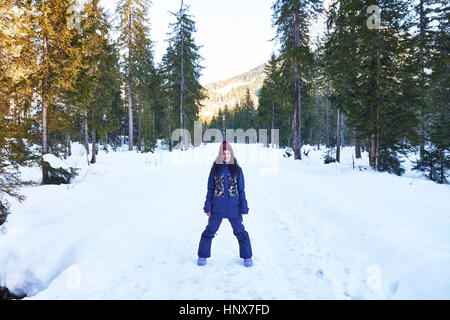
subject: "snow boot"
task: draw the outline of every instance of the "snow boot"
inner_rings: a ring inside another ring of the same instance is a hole
[[[244,266],[249,267],[251,267],[253,264],[252,259],[250,258],[246,259],[244,259]]]
[[[197,263],[199,266],[203,266],[206,265],[206,258],[203,258],[199,257]]]

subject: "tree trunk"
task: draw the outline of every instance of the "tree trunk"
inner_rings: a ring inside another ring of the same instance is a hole
[[[94,128],[92,128],[92,134],[91,132],[92,138],[92,152],[90,164],[91,163],[93,164],[96,163],[96,152],[97,154],[96,147],[96,129]]]
[[[312,123],[313,123],[312,117],[312,113],[310,113],[309,116],[310,129],[309,132],[309,144],[312,145],[313,143],[313,127]]]
[[[295,94],[294,117],[294,137],[293,135],[294,143],[294,159],[298,159],[301,160],[301,97],[301,90],[300,65],[296,57],[295,62],[295,72],[296,70],[295,79]],[[300,49],[300,22],[298,16],[299,7],[298,9],[298,3],[296,2],[294,14],[294,35],[295,47]]]
[[[375,152],[376,158],[376,165],[377,171],[381,172],[380,150],[380,137],[381,133],[380,110],[380,95],[379,91],[380,79],[381,64],[380,62],[379,41],[378,34],[376,34],[377,49],[376,54],[377,54],[376,58],[377,63],[376,68],[376,84],[377,82],[376,91],[376,104],[377,102],[376,109],[376,148]]]
[[[91,133],[92,143],[92,152],[90,164],[91,163],[93,164],[96,163],[96,130],[95,121],[96,115],[95,104],[93,104],[92,111],[92,119],[91,117],[92,123]]]
[[[141,133],[142,129],[142,112],[143,114],[142,106],[140,102],[138,102],[138,121],[137,126],[138,124],[137,132],[138,136],[137,137],[137,144],[140,152],[141,150],[142,152],[142,140],[141,142],[142,137]]]
[[[129,151],[133,151],[133,113],[132,109],[133,101],[133,97],[132,78],[131,80],[132,74],[132,69],[131,46],[131,36],[132,30],[131,32],[132,24],[132,11],[130,7],[129,10],[129,33],[128,46],[129,44],[128,51],[128,89],[129,93],[128,100],[128,105],[129,127]]]
[[[369,149],[369,166],[374,169],[376,169],[376,129],[375,106],[371,106],[370,110],[370,114],[371,130],[372,132],[370,136]]]
[[[274,129],[274,122],[275,106],[273,99],[272,101],[272,118],[271,125],[271,129]]]
[[[338,107],[337,114],[337,125],[336,142],[336,161],[339,162],[340,162],[340,134],[341,136],[340,129],[340,110]]]
[[[330,103],[329,97],[330,93],[330,82],[328,81],[327,91],[327,95],[326,112],[326,147],[328,148],[330,145],[330,123],[329,119]]]
[[[180,33],[181,43],[180,50],[181,68],[180,73],[181,77],[180,86],[180,128],[185,129],[184,124],[184,120],[183,113],[184,115],[183,104],[184,82],[184,53],[183,51],[184,47],[184,43],[183,30],[180,25]],[[181,150],[185,150],[185,144],[184,129],[183,131],[183,135],[181,139]],[[181,2],[180,13],[180,17],[182,13],[183,4],[183,0]]]
[[[128,104],[129,127],[129,142],[128,140],[129,147],[129,151],[132,151],[133,149],[133,115],[132,106],[133,102],[132,95],[132,86],[131,79],[129,79],[128,87],[129,91]],[[131,69],[131,65],[130,63],[130,67]]]
[[[317,147],[317,150],[320,150],[320,143],[319,124],[319,94],[317,90],[316,93],[316,103],[315,118],[316,116],[315,123],[315,135]]]
[[[421,88],[424,88],[424,59],[423,55],[424,47],[424,35],[425,31],[424,20],[424,10],[423,0],[420,0],[419,7],[419,53],[420,75],[420,82]],[[425,130],[425,121],[424,110],[423,99],[421,99],[420,108],[420,158],[423,158],[424,154]]]
[[[430,170],[429,179],[433,181],[433,180],[434,174],[433,176],[434,163],[430,163]]]
[[[359,159],[361,158],[361,149],[360,142],[356,134],[356,128],[353,129],[354,134],[355,144],[355,156],[358,160]]]
[[[66,159],[69,156],[71,156],[71,142],[70,135],[67,131],[65,134],[65,138],[66,142],[64,158]]]
[[[47,129],[47,112],[48,108],[47,93],[47,88],[48,80],[45,75],[42,80],[41,92],[42,106],[42,155],[44,156],[48,152]],[[48,40],[47,35],[44,35],[43,40],[43,59],[42,64],[45,65],[47,61],[48,53]],[[48,183],[49,179],[48,171],[46,167],[42,167],[42,184]]]
[[[380,131],[381,133],[380,126],[380,112],[378,107],[377,112],[377,125],[376,144],[376,159],[377,171],[381,172],[381,164],[380,147]]]
[[[170,153],[172,150],[172,146],[171,131],[171,124],[169,120],[169,149]]]
[[[375,134],[372,134],[370,138],[369,155],[369,165],[373,168],[377,167],[376,166],[376,155],[375,157],[376,143]]]
[[[89,137],[88,130],[87,115],[87,111],[84,120],[84,142],[87,156],[89,153]]]

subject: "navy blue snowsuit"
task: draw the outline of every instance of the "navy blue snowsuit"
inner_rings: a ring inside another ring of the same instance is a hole
[[[210,175],[208,179],[208,189],[203,210],[211,213],[208,219],[208,224],[202,234],[199,245],[198,256],[205,258],[210,257],[211,242],[220,226],[223,218],[227,218],[231,224],[234,234],[239,241],[240,258],[252,258],[252,253],[250,239],[248,234],[244,227],[243,223],[242,214],[248,214],[248,209],[245,193],[244,177],[241,167],[237,176],[232,176],[228,163],[223,163],[219,171],[216,175]]]

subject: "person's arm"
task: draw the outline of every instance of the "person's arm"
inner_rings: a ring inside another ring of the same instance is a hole
[[[214,179],[211,173],[210,174],[208,179],[207,188],[207,193],[206,198],[203,209],[205,213],[211,212],[211,206],[213,198],[214,186]]]
[[[239,200],[239,212],[242,214],[248,214],[249,209],[247,203],[245,192],[245,185],[243,172],[241,167],[240,169],[239,172],[238,186]]]

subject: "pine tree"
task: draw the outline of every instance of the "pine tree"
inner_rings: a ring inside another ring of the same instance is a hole
[[[279,124],[277,122],[275,125],[275,119],[276,115],[279,116],[279,113],[274,111],[277,110],[278,112],[279,103],[278,92],[279,74],[277,70],[277,62],[276,57],[274,53],[272,53],[271,57],[264,69],[266,76],[264,80],[263,85],[258,95],[258,101],[259,99],[257,114],[256,118],[256,122],[259,128],[264,128],[270,132],[270,129],[274,129],[274,126]]]
[[[293,81],[294,85],[293,144],[294,154],[294,159],[301,159],[301,147],[302,139],[301,135],[302,93],[302,82],[301,77],[305,74],[305,69],[310,62],[310,56],[308,30],[309,21],[320,11],[320,1],[316,0],[278,0],[272,5],[273,13],[273,24],[277,29],[276,39],[280,40],[281,46],[281,54],[282,58],[290,67],[295,69],[294,77]]]
[[[405,99],[414,89],[410,81],[411,73],[407,59],[410,42],[408,31],[410,26],[407,22],[408,6],[404,1],[363,1],[359,2],[339,0],[333,3],[330,9],[328,23],[332,30],[325,45],[328,57],[327,72],[332,81],[332,87],[335,92],[334,103],[338,108],[342,108],[350,127],[355,128],[356,139],[367,141],[369,152],[369,164],[378,171],[386,171],[400,174],[404,171],[401,167],[398,153],[409,151],[416,138],[417,119],[416,110],[409,105]],[[382,12],[382,19],[378,28],[369,28],[366,11],[369,5],[377,4]]]
[[[316,39],[316,49],[313,53],[313,65],[311,69],[311,91],[310,95],[312,99],[312,103],[310,113],[311,118],[310,129],[310,143],[311,145],[315,144],[319,150],[321,145],[326,139],[326,128],[327,118],[326,109],[327,105],[323,103],[326,99],[327,93],[328,79],[326,73],[324,51],[324,47],[321,46],[320,39]]]
[[[422,156],[415,164],[414,169],[419,171],[426,172],[429,179],[441,183],[448,183],[448,178],[450,166],[450,132],[449,127],[450,121],[449,94],[450,82],[450,67],[449,62],[450,40],[450,23],[449,25],[450,12],[447,0],[440,6],[436,7],[434,12],[437,21],[439,22],[437,30],[432,33],[432,54],[430,60],[430,65],[432,72],[430,76],[430,83],[428,95],[431,103],[431,107],[429,111],[429,127]]]
[[[414,6],[415,15],[418,32],[415,36],[414,42],[412,44],[412,50],[415,52],[413,62],[411,65],[416,67],[415,71],[420,75],[417,78],[417,101],[414,102],[419,104],[420,116],[420,157],[424,156],[425,141],[427,116],[429,111],[429,106],[427,103],[426,94],[429,83],[429,77],[425,70],[430,68],[430,57],[432,41],[432,30],[431,25],[434,19],[432,18],[434,0],[419,0]]]
[[[128,135],[129,143],[129,150],[133,150],[134,142],[134,125],[133,108],[136,103],[134,100],[135,96],[134,87],[136,86],[138,74],[136,64],[139,64],[138,59],[143,57],[142,52],[147,50],[147,39],[149,32],[147,10],[150,4],[150,0],[120,0],[116,11],[119,16],[120,20],[118,29],[119,33],[119,40],[120,48],[124,50],[123,62],[124,78],[127,84],[128,111],[129,125]]]
[[[258,107],[255,120],[258,128],[267,129],[270,134],[272,129],[279,129],[279,144],[283,147],[292,146],[292,139],[293,133],[291,120],[294,101],[294,96],[292,93],[294,90],[292,68],[288,65],[287,61],[282,59],[281,56],[276,57],[273,53],[265,68],[266,77],[262,87],[258,94]]]
[[[38,60],[38,69],[35,75],[40,84],[39,93],[40,92],[42,136],[42,156],[47,153],[52,142],[49,138],[51,133],[55,133],[55,139],[54,144],[56,144],[58,131],[61,131],[61,116],[68,111],[61,107],[62,101],[62,93],[66,90],[72,90],[81,62],[81,57],[79,47],[77,46],[76,39],[78,32],[77,28],[73,28],[68,22],[73,18],[74,13],[69,6],[74,2],[70,0],[34,0],[33,7],[35,14],[31,27],[35,32],[33,42],[36,46],[35,52],[42,52]],[[43,163],[43,174],[42,183],[45,184],[49,182],[48,170]]]
[[[119,63],[119,55],[116,42],[112,42],[110,34],[111,26],[102,8],[97,5],[98,29],[98,41],[102,48],[101,53],[98,57],[98,70],[97,83],[93,95],[93,108],[91,108],[91,117],[92,121],[91,126],[94,137],[96,133],[99,140],[102,139],[105,145],[114,140],[118,139],[117,134],[113,134],[121,127],[123,115],[121,108],[122,102],[120,91],[121,79]],[[98,139],[92,138],[93,143]]]
[[[244,128],[245,124],[244,120],[243,119],[240,115],[242,114],[243,110],[242,104],[238,102],[236,102],[234,107],[233,110],[234,111],[233,116],[233,127],[236,128]]]
[[[137,47],[135,61],[136,85],[136,104],[138,123],[138,135],[137,140],[140,151],[152,151],[156,145],[157,132],[155,122],[155,111],[158,107],[161,82],[161,78],[154,65],[153,59],[152,44],[147,34],[140,33],[135,41],[139,44]]]
[[[110,28],[107,18],[103,10],[99,5],[99,0],[90,0],[85,3],[82,14],[83,19],[80,24],[81,30],[81,35],[80,40],[82,56],[82,64],[77,82],[76,91],[70,98],[74,100],[74,105],[80,106],[79,112],[85,125],[85,134],[88,138],[88,130],[90,127],[92,147],[91,158],[90,163],[95,163],[97,151],[96,149],[98,120],[98,114],[102,114],[101,109],[106,107],[98,100],[103,98],[99,92],[99,87],[106,85],[102,81],[102,75],[109,66],[106,66],[103,60],[107,51],[108,43],[107,35]],[[88,144],[85,148],[88,149]]]
[[[91,126],[93,149],[91,163],[95,163],[95,143],[97,140],[102,141],[106,145],[115,138],[117,141],[117,135],[113,135],[121,126],[121,118],[124,116],[121,110],[122,102],[120,91],[121,80],[119,62],[119,54],[116,48],[108,36],[109,25],[107,24],[101,35],[101,41],[103,48],[99,57],[98,68],[97,83],[93,92],[93,96],[91,112],[91,119],[90,126]]]
[[[35,45],[36,33],[35,29],[36,15],[33,11],[32,3],[1,1],[0,6],[0,133],[0,225],[4,223],[9,212],[10,199],[22,201],[26,198],[20,193],[19,188],[24,185],[31,184],[31,181],[22,181],[19,170],[19,166],[32,165],[36,162],[40,162],[40,158],[32,154],[31,145],[38,143],[39,137],[38,129],[34,124],[38,116],[33,108],[33,94],[35,87],[35,80],[33,76],[38,70],[37,58],[38,52]]]
[[[232,110],[227,106],[229,105],[225,105],[223,110],[224,118],[224,126],[226,129],[230,128],[234,128],[233,123],[233,115]]]
[[[358,15],[353,14],[354,6],[351,1],[334,1],[330,7],[328,13],[327,30],[324,43],[322,58],[326,76],[324,92],[326,92],[327,105],[326,108],[326,143],[328,147],[331,143],[330,135],[333,127],[332,123],[336,123],[336,145],[340,145],[341,121],[342,113],[350,119],[349,126],[353,126],[354,140],[359,141],[365,138],[361,129],[365,125],[361,122],[368,110],[362,110],[355,104],[358,100],[358,88],[356,82],[360,67],[354,59],[353,55],[358,49],[358,27],[362,25],[367,17],[358,9]],[[339,156],[340,148],[336,146],[336,160],[339,161]],[[336,117],[336,121],[334,121],[333,113]]]
[[[253,100],[250,93],[250,91],[247,87],[242,103],[241,104],[241,109],[239,114],[237,115],[241,117],[241,118],[244,125],[243,129],[244,131],[250,128],[254,128],[255,127],[255,123],[256,111]]]
[[[201,47],[196,45],[193,37],[196,30],[195,23],[192,17],[189,13],[189,6],[185,6],[181,0],[181,5],[179,11],[170,13],[177,20],[170,24],[171,31],[169,35],[167,51],[163,57],[161,66],[168,95],[169,102],[168,109],[166,114],[170,122],[167,126],[174,129],[178,123],[180,129],[186,129],[193,133],[193,122],[198,118],[200,105],[200,101],[206,97],[203,89],[199,82],[200,73],[203,68],[199,63],[203,59],[198,52]],[[182,149],[189,146],[185,145],[186,140],[181,139]],[[170,130],[168,134],[172,134]]]

